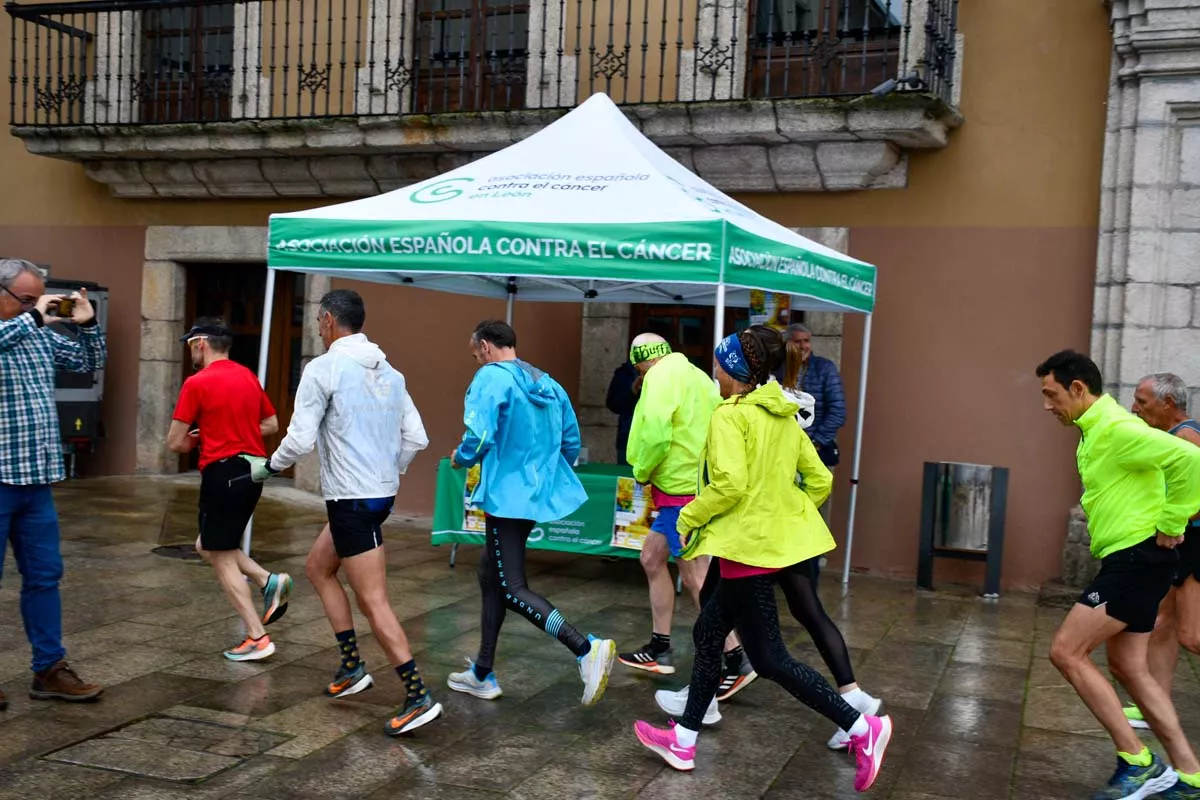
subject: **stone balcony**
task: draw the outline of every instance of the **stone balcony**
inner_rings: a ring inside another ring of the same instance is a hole
[[[292,0],[76,0],[68,3],[8,4],[15,44],[11,130],[33,154],[77,162],[118,197],[351,197],[375,194],[425,179],[512,144],[544,127],[596,91],[606,91],[646,136],[721,190],[748,192],[845,191],[904,187],[910,151],[946,147],[950,130],[962,122],[957,112],[961,43],[951,0],[848,0],[798,19],[757,8],[764,0],[687,0],[690,31],[685,36],[684,17],[650,21],[650,0],[614,0],[613,8],[644,25],[615,25],[596,16],[596,4],[580,0],[532,0],[523,6],[521,30],[510,12],[507,35],[494,35],[486,52],[464,48],[446,53],[445,11],[429,11],[426,0],[369,0],[352,13],[334,0],[310,0],[294,9]]]
[[[315,120],[245,120],[202,124],[130,125],[102,128],[75,126],[48,128],[12,126],[30,153],[82,163],[88,175],[120,197],[345,197],[371,195],[421,181],[521,140],[564,114],[564,109],[542,109],[517,112],[330,118]],[[950,131],[962,121],[956,112],[937,97],[905,94],[882,98],[712,101],[701,103],[645,104],[625,107],[626,116],[657,144],[719,189],[750,192],[837,191],[905,187],[909,150],[944,148]]]

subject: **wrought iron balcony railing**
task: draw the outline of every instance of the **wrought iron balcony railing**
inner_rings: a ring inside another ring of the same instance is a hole
[[[19,126],[122,125],[472,112],[572,106],[596,91],[605,91],[619,103],[691,102],[748,98],[832,97],[862,95],[890,80],[902,91],[919,90],[952,99],[957,0],[86,0],[6,5],[12,24],[10,87],[11,124]]]

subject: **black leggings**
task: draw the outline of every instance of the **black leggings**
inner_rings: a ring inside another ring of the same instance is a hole
[[[845,641],[840,631],[825,611],[817,593],[817,579],[819,572],[819,558],[813,558],[787,568],[776,573],[776,578],[783,592],[792,616],[806,629],[839,687],[847,686],[856,682]],[[705,605],[715,592],[720,579],[718,559],[712,558],[701,593],[701,606]]]
[[[707,708],[715,694],[722,676],[722,644],[729,633],[736,627],[752,666],[759,675],[777,683],[802,702],[829,719],[843,730],[849,730],[860,716],[818,672],[794,659],[788,652],[781,637],[774,591],[775,578],[772,574],[744,578],[720,580],[710,600],[705,602],[693,631],[695,656],[686,709],[679,723],[690,730],[698,730]]]
[[[476,661],[480,670],[492,671],[498,639],[508,607],[518,612],[536,626],[564,644],[578,657],[586,654],[591,649],[588,640],[566,621],[559,611],[543,597],[527,587],[524,569],[526,541],[535,524],[533,521],[486,516],[486,540],[478,569],[482,600],[482,618],[481,641]]]

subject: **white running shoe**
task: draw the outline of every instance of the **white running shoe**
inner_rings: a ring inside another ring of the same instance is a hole
[[[686,686],[678,691],[662,690],[656,691],[655,700],[660,709],[669,715],[677,719],[682,717],[685,712],[690,688]],[[702,720],[702,725],[712,725],[721,721],[722,717],[718,709],[718,702],[714,696],[708,707]]]
[[[856,702],[846,701],[856,710],[868,716],[877,716],[882,704],[882,700],[871,696],[863,691]],[[838,729],[826,744],[828,748],[835,751],[848,749],[850,742],[850,736],[846,731]]]
[[[468,667],[464,672],[452,673],[448,676],[447,683],[452,690],[468,694],[481,699],[492,700],[502,697],[502,691],[498,684],[494,671],[489,673],[485,679],[479,680],[474,671],[474,662],[467,658]]]
[[[587,654],[578,658],[580,676],[584,684],[584,689],[581,702],[586,706],[594,705],[602,698],[607,685],[608,679],[616,658],[616,643],[610,639],[601,639],[589,634],[588,639],[592,646]]]

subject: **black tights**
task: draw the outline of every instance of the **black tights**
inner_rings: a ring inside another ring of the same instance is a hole
[[[719,581],[712,596],[704,605],[693,630],[695,657],[686,710],[679,724],[691,730],[698,730],[707,708],[715,694],[722,676],[722,644],[729,633],[736,627],[751,665],[759,675],[777,683],[802,702],[829,719],[843,730],[849,730],[860,716],[819,673],[790,656],[783,642],[779,628],[773,574]]]
[[[817,580],[819,572],[819,558],[813,558],[776,572],[776,578],[784,594],[791,614],[808,632],[839,688],[856,682],[845,641],[840,631],[824,609],[817,592]],[[712,558],[699,601],[703,607],[715,592],[720,579],[718,559]]]
[[[499,634],[508,608],[518,612],[532,623],[567,646],[578,657],[590,651],[590,642],[564,619],[561,613],[543,597],[529,589],[526,583],[524,564],[526,541],[534,526],[533,521],[486,516],[486,540],[478,569],[482,600],[482,618],[481,641],[476,661],[477,669],[485,674],[492,671]]]

